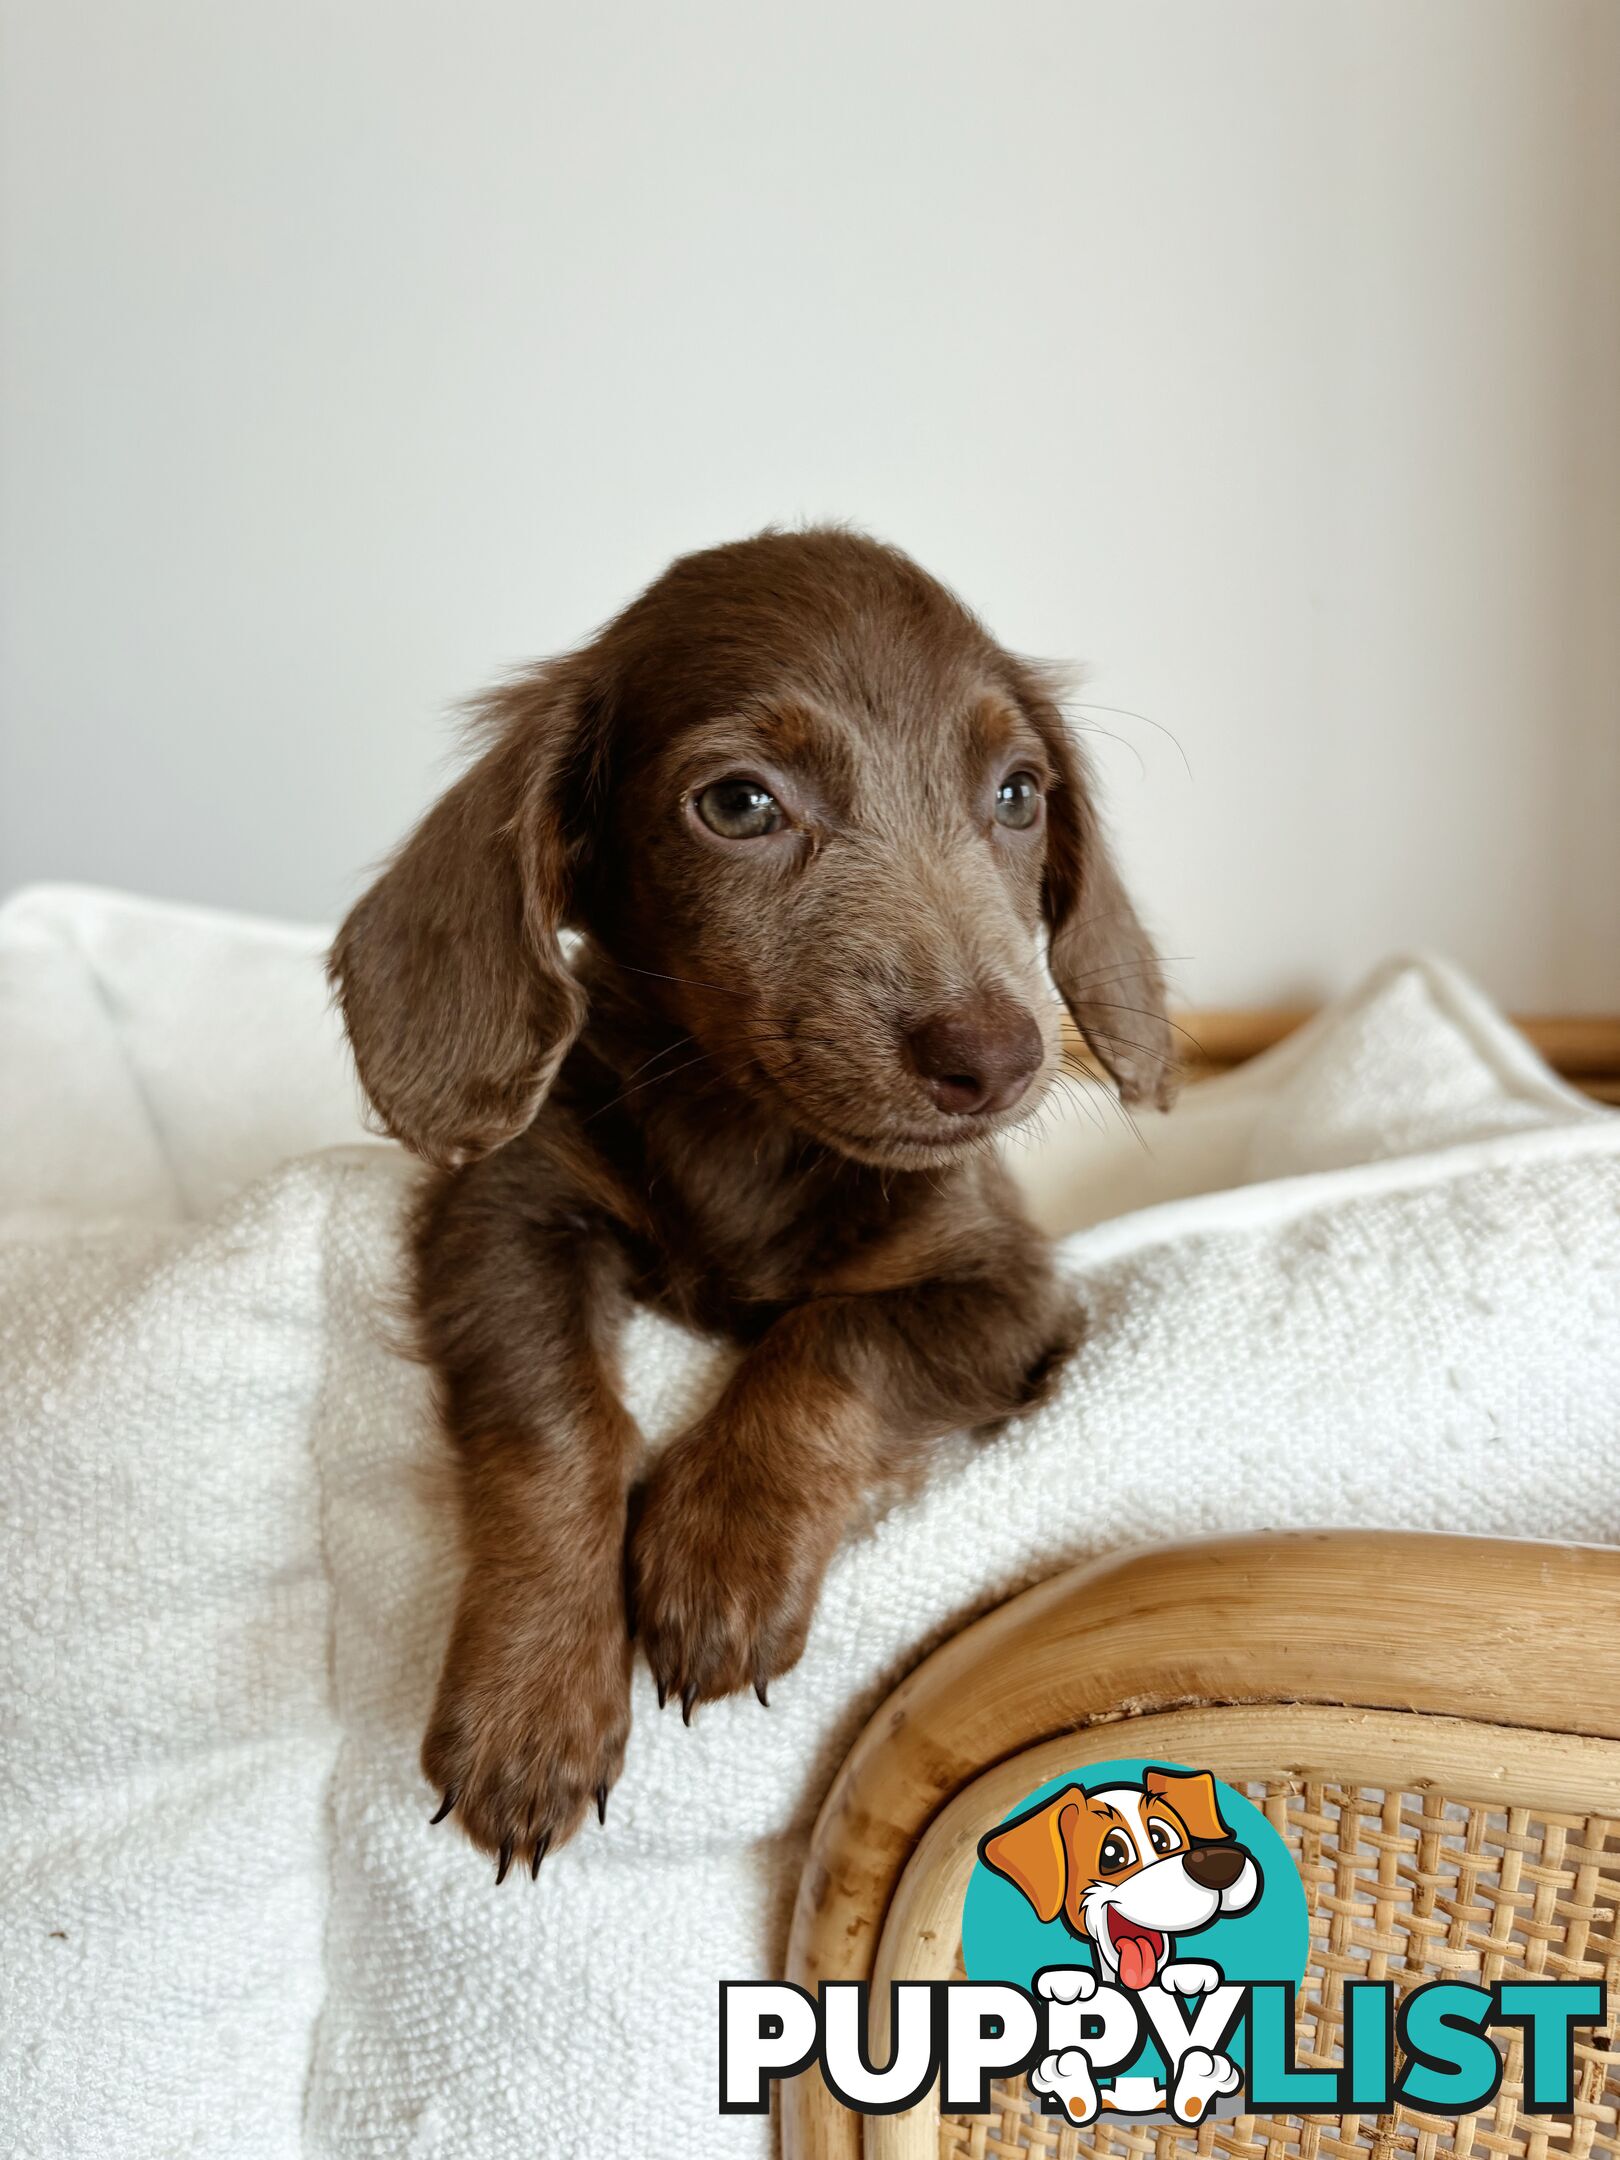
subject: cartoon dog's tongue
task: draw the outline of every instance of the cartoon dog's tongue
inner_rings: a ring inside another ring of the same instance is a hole
[[[1163,1934],[1130,1921],[1115,1908],[1109,1908],[1107,1915],[1108,1928],[1119,1960],[1119,1978],[1122,1985],[1134,1992],[1144,1989],[1152,1983],[1165,1947]]]

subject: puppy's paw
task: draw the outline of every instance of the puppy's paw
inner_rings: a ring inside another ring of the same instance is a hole
[[[990,1415],[974,1423],[972,1429],[976,1438],[987,1442],[1003,1433],[1012,1419],[1033,1412],[1055,1396],[1067,1364],[1086,1334],[1088,1319],[1080,1303],[1064,1291],[1051,1301],[1051,1308],[1038,1333],[1018,1347],[1018,1363],[1006,1366],[996,1381],[1001,1405]]]
[[[1074,2127],[1085,2127],[1096,2119],[1100,2111],[1100,2099],[1091,2062],[1084,2048],[1071,2047],[1047,2056],[1030,2072],[1030,2084],[1036,2092],[1056,2102]]]
[[[1046,1967],[1035,1975],[1035,1990],[1048,2000],[1064,2003],[1089,2001],[1096,1993],[1098,1984],[1095,1972],[1082,1966]]]
[[[630,1567],[638,1634],[663,1701],[677,1699],[688,1722],[696,1704],[750,1688],[766,1703],[768,1683],[795,1665],[804,1648],[822,1577],[841,1523],[819,1519],[813,1503],[773,1485],[754,1486],[726,1462],[724,1445],[707,1444],[697,1435],[672,1447],[657,1468],[631,1542]]]
[[[497,1862],[497,1883],[515,1863],[536,1875],[545,1856],[572,1835],[589,1808],[605,1819],[607,1795],[621,1772],[629,1728],[630,1645],[617,1602],[592,1624],[579,1610],[566,1614],[509,1586],[504,1593],[469,1583],[462,1596],[422,1753],[422,1769],[442,1797],[434,1822],[448,1817]]]
[[[1193,1960],[1177,1960],[1163,1966],[1157,1976],[1157,1984],[1167,1991],[1183,1996],[1199,1995],[1211,1992],[1223,1982],[1220,1968],[1211,1963]]]
[[[1055,1394],[1064,1370],[1086,1333],[1088,1318],[1078,1300],[1065,1299],[1054,1318],[1048,1339],[1022,1375],[1019,1409],[1025,1411],[1036,1408]]]
[[[1190,2125],[1201,2120],[1214,2100],[1236,2090],[1241,2082],[1241,2073],[1231,2059],[1202,2048],[1191,2048],[1182,2058],[1176,2071],[1170,2110],[1179,2122]]]

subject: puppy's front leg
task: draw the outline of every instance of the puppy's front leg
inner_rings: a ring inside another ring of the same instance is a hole
[[[445,1424],[457,1455],[466,1571],[422,1754],[423,1769],[468,1837],[498,1858],[498,1881],[515,1858],[536,1873],[547,1851],[571,1835],[590,1805],[603,1812],[628,1740],[630,1649],[624,1599],[625,1501],[641,1438],[615,1390],[608,1363],[611,1333],[623,1301],[616,1248],[532,1166],[513,1193],[522,1162],[493,1158],[450,1180],[430,1201],[418,1232],[418,1305],[425,1347],[439,1375]]]
[[[657,1466],[630,1549],[640,1634],[661,1693],[677,1695],[688,1718],[695,1703],[752,1686],[764,1702],[768,1680],[792,1667],[803,1650],[823,1574],[858,1501],[875,1482],[915,1469],[925,1443],[956,1427],[1000,1419],[1036,1401],[1079,1335],[1079,1311],[1033,1244],[1016,1267],[894,1290],[819,1297],[781,1317],[741,1363],[713,1408],[671,1446]]]

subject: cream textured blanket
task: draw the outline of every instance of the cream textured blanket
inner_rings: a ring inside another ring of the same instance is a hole
[[[0,915],[0,2154],[42,2155],[393,2156],[534,2160],[599,2148],[582,2123],[619,2126],[626,2149],[701,2160],[769,2150],[765,2125],[715,2112],[716,1981],[772,1973],[804,1838],[826,1780],[868,1710],[922,1650],[973,1612],[1065,1564],[1123,1542],[1269,1525],[1391,1524],[1599,1539],[1620,1537],[1620,1122],[1565,1092],[1457,978],[1431,962],[1393,965],[1299,1040],[1150,1130],[1146,1191],[1180,1196],[1078,1232],[1065,1247],[1094,1323],[1057,1402],[987,1446],[950,1443],[934,1484],[850,1543],[834,1567],[805,1659],[762,1710],[750,1699],[704,1709],[688,1733],[639,1672],[629,1766],[608,1813],[542,1871],[494,1891],[488,1868],[431,1811],[414,1759],[456,1575],[421,1375],[389,1349],[385,1311],[409,1166],[388,1146],[321,1147],[356,1132],[354,1105],[318,982],[317,937],[61,891],[23,895]],[[643,1316],[628,1345],[635,1407],[654,1437],[679,1423],[714,1371],[707,1347]],[[1074,1218],[1126,1160],[1082,1128],[1022,1165],[1048,1212]]]

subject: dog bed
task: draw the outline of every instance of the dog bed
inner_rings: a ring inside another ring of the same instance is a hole
[[[688,1733],[638,1672],[629,1765],[608,1811],[541,1873],[503,1886],[432,1811],[414,1760],[455,1589],[440,1462],[421,1373],[394,1352],[389,1304],[411,1167],[392,1147],[366,1143],[318,973],[319,936],[62,890],[23,895],[0,915],[0,1707],[0,2153],[243,2156],[567,2156],[611,2138],[678,2157],[767,2152],[768,2126],[716,2113],[716,1981],[780,1971],[792,1894],[820,1799],[865,1716],[918,1658],[976,1614],[1057,1569],[1124,1545],[1194,1533],[1345,1524],[1613,1540],[1620,1535],[1620,1122],[1561,1086],[1469,988],[1436,962],[1394,963],[1295,1042],[1193,1096],[1148,1143],[1153,1203],[1076,1233],[1064,1247],[1093,1324],[1056,1400],[987,1446],[953,1441],[929,1490],[871,1525],[836,1561],[804,1662],[772,1695],[704,1708]],[[632,1404],[654,1438],[675,1428],[714,1378],[711,1350],[644,1314],[626,1343]],[[1022,1173],[1046,1197],[1077,1172],[1059,1127]],[[1223,1164],[1250,1182],[1208,1192]]]

